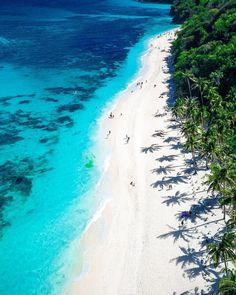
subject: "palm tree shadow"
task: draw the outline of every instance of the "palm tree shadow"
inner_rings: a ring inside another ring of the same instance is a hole
[[[173,167],[170,165],[167,166],[161,166],[158,168],[152,169],[152,173],[163,174],[167,175],[167,174],[172,172],[173,171],[175,170],[171,168]]]
[[[169,136],[168,138],[163,141],[167,143],[175,142],[179,140],[179,137],[175,137],[171,136],[173,137]]]
[[[147,155],[148,152],[153,153],[155,151],[156,151],[160,150],[161,146],[159,146],[156,144],[152,144],[151,146],[147,147],[142,147],[141,150],[142,153],[146,153]]]
[[[182,269],[183,268],[186,268],[188,265],[193,264],[202,264],[201,261],[201,259],[203,252],[198,251],[200,252],[195,251],[195,249],[191,248],[180,247],[178,248],[182,251],[183,255],[177,257],[170,260],[170,262],[175,262],[176,265],[181,264]]]
[[[156,188],[160,187],[161,189],[165,184],[166,186],[166,182],[161,180],[159,180],[151,184],[151,187]]]
[[[167,181],[168,181],[168,183],[178,184],[181,183],[187,183],[188,178],[186,177],[188,176],[182,175],[179,175],[175,176],[169,177]]]
[[[200,166],[194,167],[189,166],[187,167],[181,171],[185,174],[191,174],[195,172],[196,171],[207,171],[207,168],[203,166]],[[192,166],[192,161],[191,164]]]
[[[165,60],[167,65],[168,73],[170,73],[170,78],[168,78],[166,82],[167,82],[168,86],[168,93],[165,94],[170,94],[167,97],[167,103],[168,107],[174,104],[175,100],[175,87],[173,79],[173,71],[174,73],[173,61],[172,56],[169,56],[165,58]]]
[[[157,118],[160,117],[164,117],[165,115],[165,113],[157,113],[153,116]]]
[[[168,225],[169,228],[172,229],[172,230],[167,233],[160,235],[156,238],[163,239],[165,239],[171,237],[174,239],[174,243],[178,241],[179,239],[183,239],[185,242],[189,242],[192,237],[193,239],[193,234],[191,233],[189,229],[181,228],[175,228]]]
[[[155,130],[155,131],[152,135],[152,137],[163,137],[165,134],[166,133],[162,130]]]
[[[185,176],[184,176],[178,175],[180,176],[166,177],[168,179],[162,180],[158,180],[150,185],[154,188],[166,186],[174,184],[184,183],[188,183],[186,181],[187,177]]]
[[[204,254],[205,251],[195,251],[195,249],[191,248],[189,248],[179,247],[183,254],[183,255],[180,256],[171,260],[170,262],[175,262],[177,266],[179,263],[184,270],[185,268],[185,273],[189,279],[193,279],[201,275],[207,283],[211,283],[211,284],[208,289],[206,293],[206,290],[202,290],[203,294],[214,294],[217,288],[219,277],[218,273],[213,266],[214,265],[205,265],[202,258]],[[186,269],[186,268],[193,263],[196,266]],[[181,294],[189,294],[187,291],[183,293]]]
[[[183,145],[179,142],[175,144],[173,144],[171,145],[171,149],[177,150],[182,149],[181,151],[183,153],[188,153],[186,152],[181,148],[183,148]]]
[[[163,156],[159,158],[155,159],[158,161],[163,162],[165,161],[170,162],[175,160],[176,158],[177,157],[179,156],[175,155],[169,155],[167,156]]]
[[[209,284],[210,283],[211,283],[208,288],[207,293],[204,294],[211,295],[215,295],[218,288],[218,286],[220,278],[218,274],[216,273],[215,279],[210,280]]]
[[[179,295],[204,295],[203,290],[200,290],[199,287],[195,287],[195,288],[184,292]]]
[[[219,277],[217,272],[216,272],[214,267],[210,265],[206,266],[202,265],[201,261],[199,260],[198,260],[195,262],[196,266],[185,270],[185,272],[187,276],[189,279],[196,278],[196,277],[202,275],[206,281],[212,281],[212,279],[210,279],[210,275],[214,275],[215,278],[217,278]]]
[[[172,205],[172,206],[176,205],[180,205],[182,203],[186,203],[184,202],[189,201],[193,198],[185,197],[188,195],[184,193],[180,193],[178,190],[175,194],[176,195],[164,197],[162,198],[167,199],[161,203],[168,205],[166,206]]]
[[[191,222],[196,222],[196,219],[199,218],[202,220],[207,221],[208,217],[204,218],[200,216],[203,214],[205,214],[206,215],[212,212],[213,208],[214,210],[217,204],[218,204],[218,200],[217,197],[213,197],[215,198],[207,198],[202,201],[200,201],[196,204],[192,205],[190,209],[192,212],[192,214],[190,218]]]
[[[199,289],[199,287],[195,287],[194,289],[188,290],[182,293],[179,294],[182,295],[215,295],[216,293],[216,289],[213,293],[213,291],[211,292],[209,287],[209,290]],[[176,295],[178,294],[175,292],[174,291],[173,295],[175,294]]]
[[[214,236],[208,237],[210,236],[203,233],[202,236],[202,238],[200,242],[200,249],[204,248],[205,247],[209,244],[213,242],[215,242],[216,238],[218,234],[217,232]]]
[[[168,129],[176,130],[176,129],[180,128],[180,124],[175,124],[177,123],[173,124],[170,124],[168,127]]]
[[[219,276],[218,271],[217,273],[211,265],[210,265],[206,267],[206,266],[202,264],[202,259],[200,259],[202,253],[200,252],[196,252],[192,251],[195,249],[190,250],[190,254],[188,248],[186,251],[184,248],[184,255],[176,258],[171,261],[176,261],[176,264],[181,263],[182,263],[182,268],[184,268],[189,264],[195,263],[196,267],[189,268],[184,271],[188,278],[191,280],[201,275],[204,279],[208,285],[207,289],[201,289],[201,290],[197,287],[191,290],[184,291],[181,295],[215,295],[218,285],[219,280]]]

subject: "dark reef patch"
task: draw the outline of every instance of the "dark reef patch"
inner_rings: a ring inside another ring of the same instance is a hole
[[[52,170],[46,166],[48,166],[47,161],[45,157],[41,157],[34,159],[28,157],[21,159],[16,158],[11,161],[9,160],[0,165],[0,236],[2,233],[3,228],[10,225],[9,221],[5,215],[4,210],[13,203],[17,201],[17,206],[18,210],[22,210],[19,204],[24,202],[31,192],[33,187],[33,181],[34,177],[50,170]]]
[[[51,137],[41,137],[39,140],[40,143],[42,144],[46,144],[46,143],[50,144],[54,144],[58,142],[58,136],[53,136]]]
[[[66,111],[73,112],[75,111],[84,109],[84,106],[82,104],[78,103],[73,103],[75,104],[69,104],[63,105],[59,107],[58,107],[57,111],[60,112]]]
[[[12,189],[14,189],[20,193],[25,196],[28,196],[30,193],[32,189],[32,180],[30,178],[23,176],[20,176],[16,177],[14,182],[13,185]]]
[[[12,133],[0,133],[0,145],[3,146],[1,145],[6,145],[13,144],[24,139],[23,137],[19,136],[18,136],[16,132]]]
[[[7,102],[13,98],[14,97],[8,96],[6,97],[1,97],[0,99],[0,103],[4,103]]]
[[[54,98],[47,97],[43,97],[42,100],[44,100],[48,102],[58,102],[58,100]]]
[[[38,141],[43,144],[48,142],[50,139],[51,138],[42,138]]]
[[[43,127],[45,128],[41,128],[45,131],[53,132],[58,130],[58,127],[56,123],[55,122],[51,122],[45,126]]]
[[[26,95],[13,95],[15,96],[10,96],[0,97],[0,102],[3,102],[11,100],[11,99],[20,98],[24,97]]]
[[[30,100],[23,100],[18,103],[20,104],[29,104],[30,102]]]
[[[66,126],[67,127],[73,127],[74,123],[73,119],[71,117],[67,116],[62,116],[58,118],[57,121],[59,123]]]

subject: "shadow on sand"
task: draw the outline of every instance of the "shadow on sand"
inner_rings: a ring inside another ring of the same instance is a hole
[[[180,193],[178,190],[174,195],[166,196],[168,197],[163,197],[163,199],[165,199],[162,203],[167,205],[168,206],[181,205],[179,204],[186,203],[188,200],[189,202],[192,198],[187,197],[187,194],[185,193]]]
[[[207,262],[205,249],[207,244],[215,240],[220,233],[218,231],[214,236],[210,236],[210,230],[207,235],[202,232],[203,229],[210,224],[221,222],[223,219],[217,219],[209,222],[206,214],[214,216],[213,210],[217,205],[217,198],[213,197],[208,198],[194,203],[189,209],[191,213],[188,218],[191,223],[188,228],[184,222],[178,227],[167,225],[169,227],[169,231],[158,236],[157,239],[165,239],[169,238],[173,239],[173,244],[182,239],[186,243],[186,247],[179,247],[180,251],[180,255],[170,260],[170,263],[175,263],[176,265],[180,265],[183,270],[183,276],[193,281],[196,277],[201,276],[206,282],[206,287],[202,288],[197,287],[185,291],[180,294],[174,291],[172,295],[211,295],[215,294],[218,283],[219,277],[218,273],[213,266],[208,264]],[[184,165],[178,166],[180,169],[176,176],[169,177],[168,174],[178,167],[172,165],[162,166],[152,170],[152,173],[163,174],[163,178],[151,184],[153,188],[162,188],[165,186],[182,183],[188,183],[190,175],[196,171],[204,171],[207,169],[201,165],[195,168],[192,160],[186,159]],[[199,191],[192,194],[183,193],[179,191],[171,195],[163,197],[163,202],[161,202],[167,206],[179,205],[192,200],[196,200],[196,194],[202,192],[199,187]],[[168,92],[163,94],[168,96],[167,109],[173,105],[175,99],[174,95],[173,70],[172,58],[167,56],[166,61],[169,73],[171,73],[171,77],[166,82],[168,85]],[[169,136],[164,141],[164,143],[170,143],[172,150],[181,150],[182,155],[186,153],[180,141],[178,136],[173,137]],[[172,154],[170,155],[166,155],[156,159],[159,162],[174,162],[179,155]],[[168,120],[169,124],[168,129],[177,130],[180,126],[178,122],[172,118]],[[199,249],[190,248],[189,244],[193,239],[198,240]],[[179,222],[183,220],[179,211],[176,215],[176,217]],[[197,220],[203,221],[200,225],[195,225]],[[153,137],[163,135],[154,133]]]
[[[156,144],[152,144],[151,146],[147,147],[142,147],[141,150],[142,153],[147,153],[145,154],[149,153],[152,153],[156,151],[160,150],[161,146],[160,146]]]

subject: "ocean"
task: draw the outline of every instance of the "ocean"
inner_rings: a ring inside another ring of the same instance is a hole
[[[136,75],[140,67],[140,58],[147,45],[147,40],[153,35],[164,32],[174,27],[169,16],[169,6],[161,4],[145,4],[130,0],[62,0],[58,1],[48,0],[14,0],[9,4],[0,0],[0,193],[0,295],[35,295],[60,294],[63,285],[69,276],[67,272],[74,257],[69,257],[71,243],[81,235],[103,201],[96,194],[96,188],[105,165],[96,161],[97,155],[95,136],[99,120],[105,107],[113,100],[116,94],[123,90]]]

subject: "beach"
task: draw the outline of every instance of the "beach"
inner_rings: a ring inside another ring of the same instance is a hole
[[[171,80],[171,44],[175,37],[176,29],[150,39],[147,51],[142,58],[142,67],[136,79],[122,92],[115,99],[114,103],[102,116],[98,133],[98,145],[101,152],[109,151],[109,161],[99,186],[97,194],[109,196],[97,218],[92,221],[75,248],[74,265],[72,280],[65,286],[63,294],[104,295],[143,295],[206,294],[211,280],[218,275],[205,259],[205,247],[208,242],[207,237],[216,233],[223,223],[221,210],[216,207],[212,199],[207,205],[200,200],[207,195],[206,188],[203,184],[207,172],[204,166],[199,168],[196,175],[190,163],[191,157],[183,148],[184,139],[181,135],[178,122],[173,119],[169,106],[173,98],[173,84]],[[188,218],[181,219],[181,212],[189,213]]]

